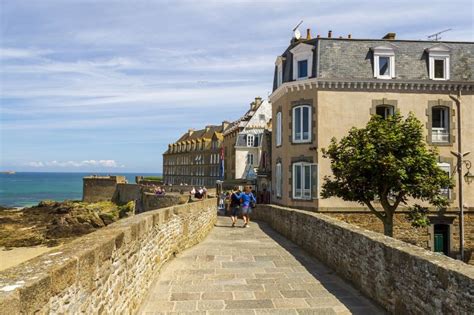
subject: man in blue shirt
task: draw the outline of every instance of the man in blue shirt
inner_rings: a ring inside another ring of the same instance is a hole
[[[249,216],[251,212],[251,208],[256,204],[256,199],[252,192],[251,191],[251,187],[249,186],[245,186],[244,190],[245,191],[237,195],[237,198],[239,198],[241,202],[241,210],[244,222],[243,228],[244,227],[249,227]]]

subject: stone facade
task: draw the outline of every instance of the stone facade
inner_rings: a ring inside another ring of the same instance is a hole
[[[347,280],[376,302],[393,314],[471,314],[474,303],[474,267],[441,255],[410,245],[398,240],[348,224],[322,214],[276,206],[259,205],[253,215],[255,219],[263,220],[281,234],[303,248]]]
[[[222,133],[227,129],[228,123],[224,122],[218,126],[205,126],[207,127],[198,131],[191,129],[180,137],[177,141],[168,145],[168,149],[163,155],[163,180],[165,184],[177,185],[184,184],[192,186],[201,186],[214,187],[216,183],[220,178],[219,162],[220,150],[222,145],[223,137]]]
[[[83,201],[88,202],[111,201],[114,196],[117,184],[122,183],[126,183],[126,180],[124,176],[87,176],[83,178]]]
[[[48,253],[15,267],[6,270],[0,273],[0,314],[74,314],[78,313],[93,314],[126,314],[136,312],[148,290],[152,280],[160,271],[163,264],[179,252],[197,243],[204,238],[213,227],[216,220],[216,199],[209,200],[147,212],[115,223],[94,233],[89,234],[63,246],[59,250]]]

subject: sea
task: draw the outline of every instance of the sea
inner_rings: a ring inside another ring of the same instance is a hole
[[[161,176],[160,173],[84,173],[75,172],[73,173],[58,172],[19,172],[12,174],[0,174],[0,206],[13,207],[27,207],[36,205],[43,200],[53,200],[57,201],[72,200],[82,200],[83,181],[82,180],[84,176],[95,175],[121,175],[126,177],[129,183],[135,183],[135,176]]]

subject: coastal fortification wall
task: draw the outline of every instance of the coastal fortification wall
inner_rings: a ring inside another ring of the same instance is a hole
[[[124,204],[129,202],[132,201],[140,200],[141,198],[142,191],[140,186],[136,184],[120,183],[116,185],[116,189],[114,193],[113,201],[118,204]]]
[[[136,311],[149,288],[152,280],[159,272],[164,263],[177,253],[201,241],[212,228],[216,220],[216,199],[207,200],[155,210],[121,220],[95,232],[79,238],[55,251],[43,255],[15,267],[0,272],[0,314],[30,314],[38,312],[42,314],[74,314],[78,313],[93,314],[127,314]]]
[[[110,201],[113,199],[116,189],[117,184],[122,183],[126,183],[126,180],[124,176],[88,176],[83,178],[83,202],[89,202]]]
[[[144,211],[148,211],[154,209],[158,209],[168,207],[175,205],[183,204],[188,203],[189,195],[184,195],[173,193],[168,193],[164,195],[160,196],[152,193],[143,193],[141,203]]]
[[[322,214],[270,205],[259,205],[254,213],[253,218],[267,222],[271,227],[309,252],[335,271],[393,314],[471,314],[474,303],[474,267],[452,259],[377,233],[365,230]]]

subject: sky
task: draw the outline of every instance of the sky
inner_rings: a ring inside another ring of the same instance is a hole
[[[189,129],[238,119],[256,96],[267,97],[271,92],[275,59],[288,47],[294,26],[302,19],[301,34],[311,27],[313,35],[326,36],[329,29],[337,37],[352,34],[353,38],[380,38],[388,32],[396,32],[398,39],[426,39],[426,35],[452,28],[442,36],[444,40],[473,41],[473,1],[404,1],[297,1],[214,1],[200,0],[192,1],[44,0],[38,1],[16,0],[0,0],[0,170],[33,171],[162,172],[162,154],[181,134]]]

